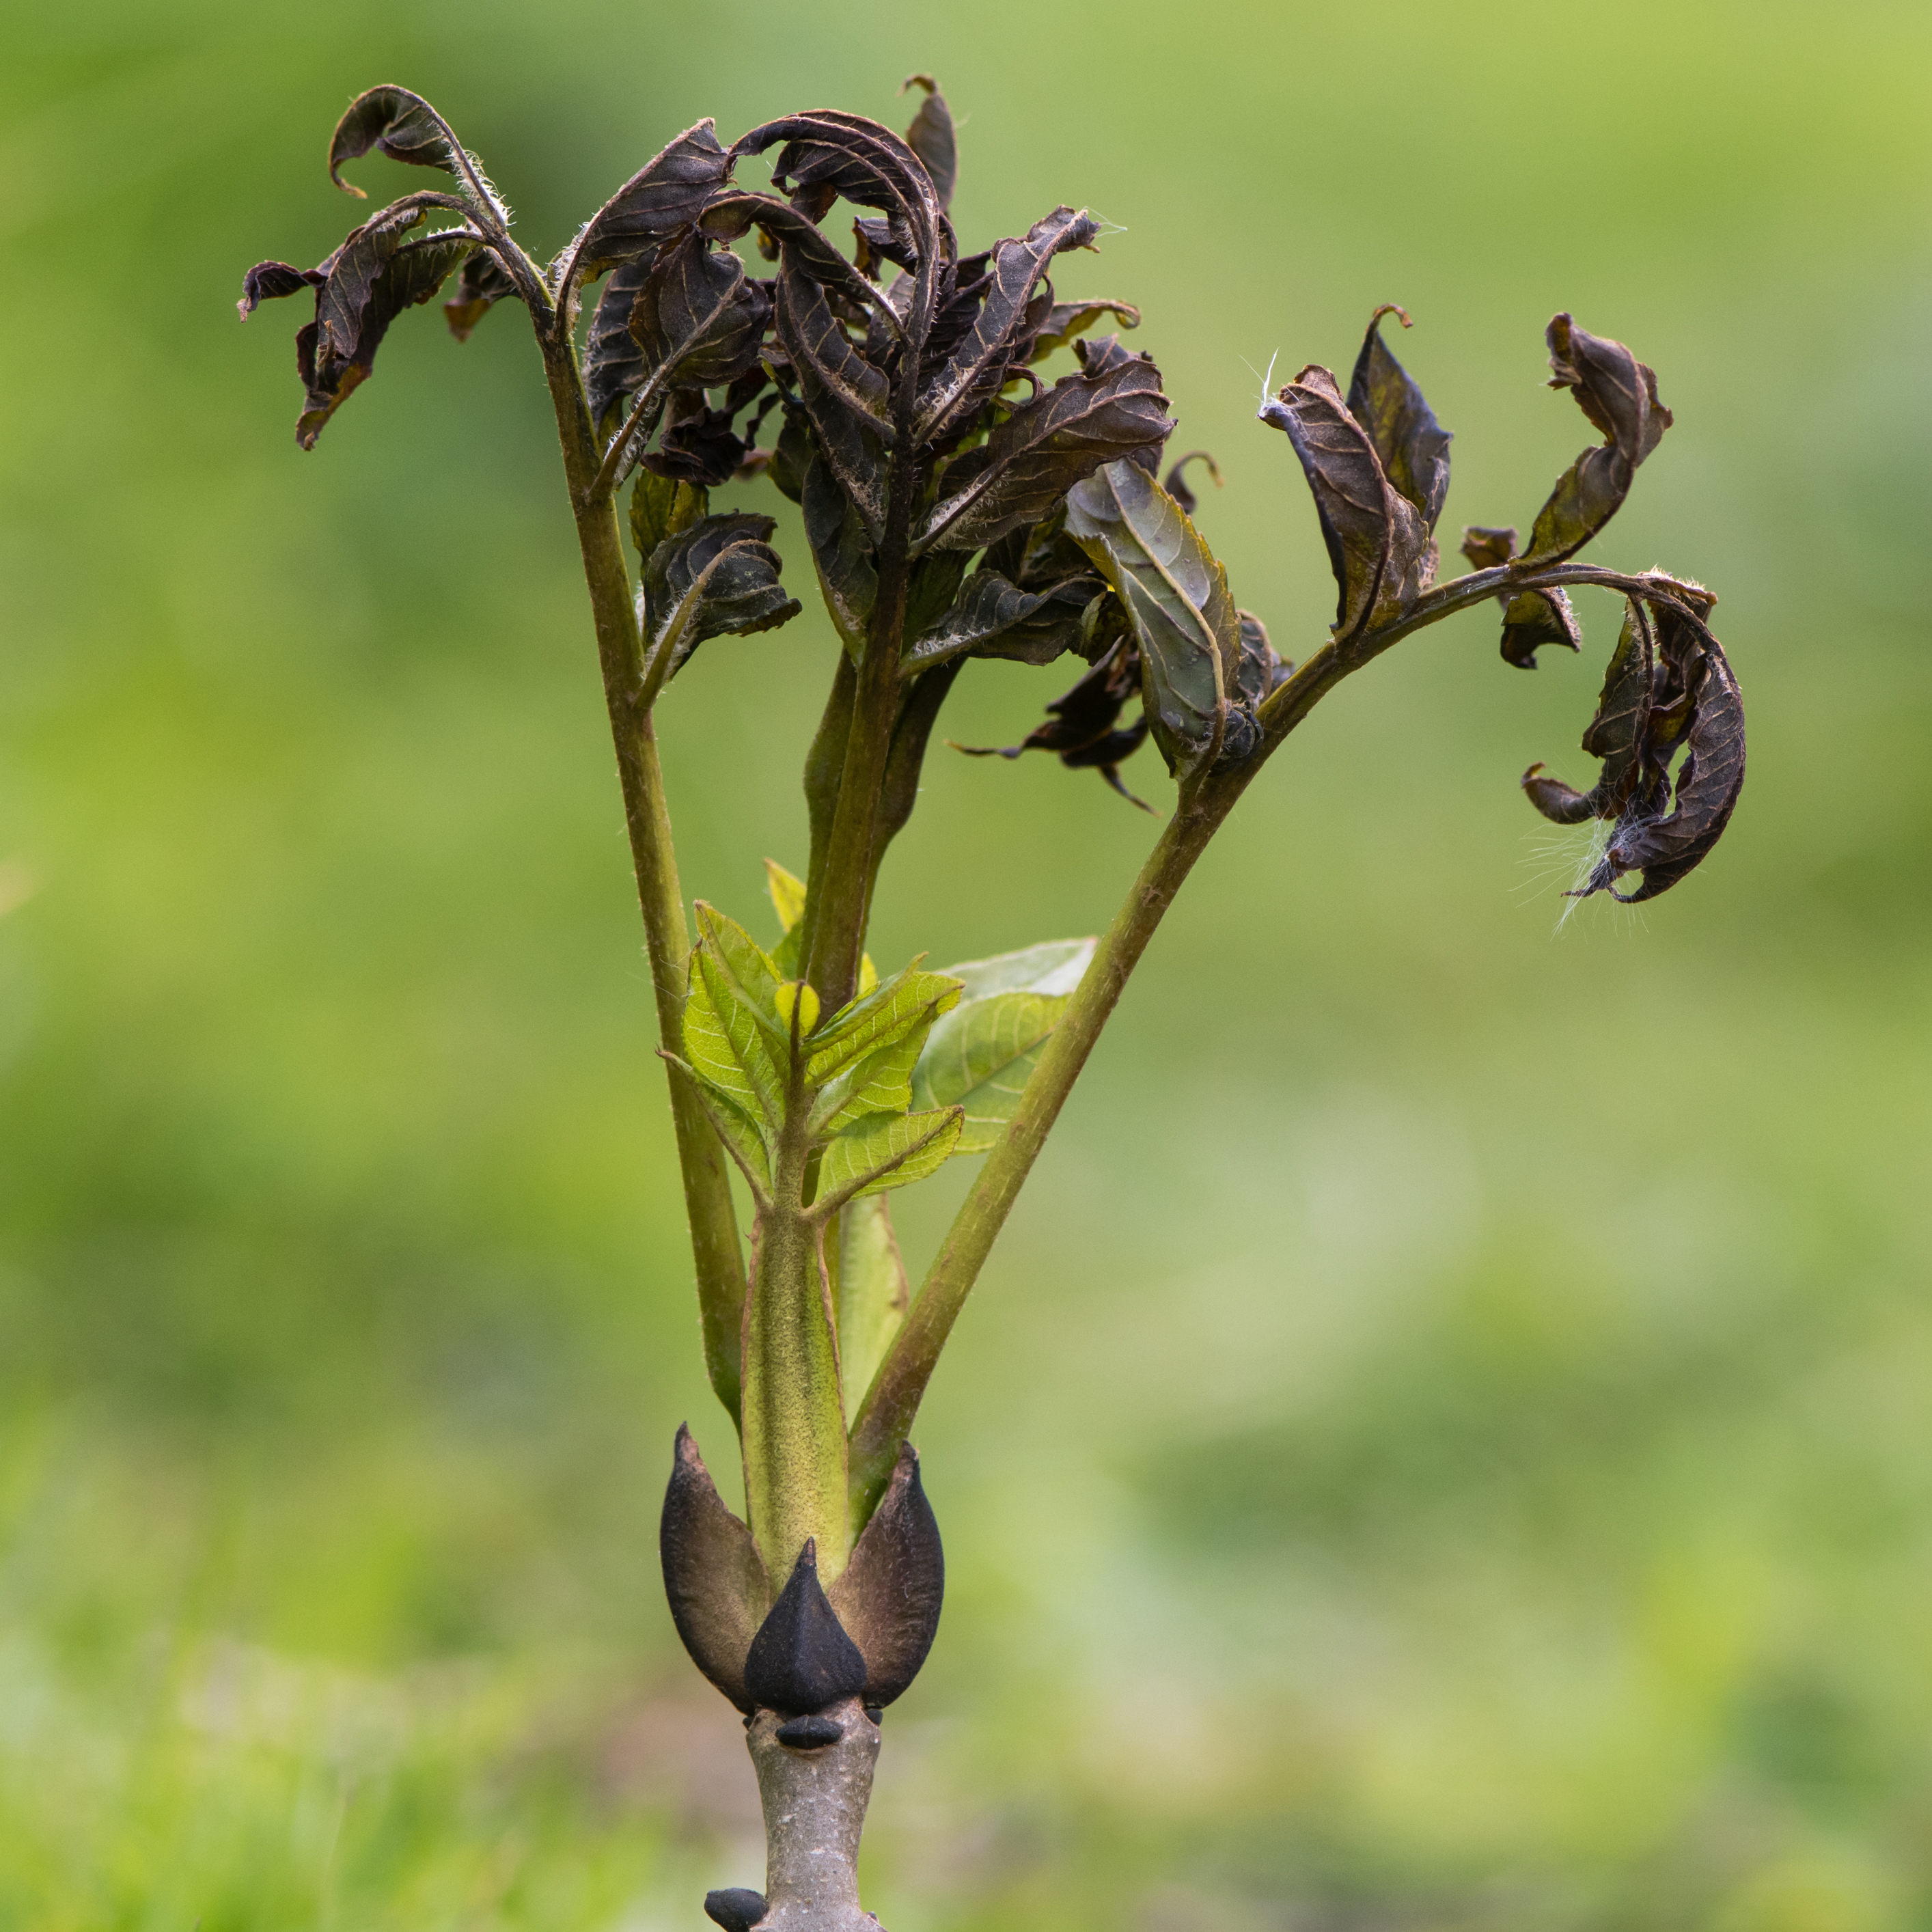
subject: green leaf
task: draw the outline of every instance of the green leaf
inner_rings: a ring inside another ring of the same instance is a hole
[[[715,1094],[758,1125],[769,1142],[782,1118],[782,1093],[772,1057],[759,1029],[733,999],[728,986],[720,990],[714,961],[704,948],[694,951],[681,1029],[686,1058],[696,1076]]]
[[[911,1076],[928,1038],[928,1028],[916,1026],[857,1060],[825,1084],[813,1106],[808,1126],[814,1138],[836,1133],[866,1114],[906,1112],[912,1104]]]
[[[958,982],[946,976],[917,970],[916,962],[836,1013],[807,1042],[806,1078],[814,1084],[823,1084],[877,1049],[918,1030],[920,1033],[956,1004],[961,994]]]
[[[1146,706],[1154,732],[1171,769],[1185,775],[1215,754],[1225,736],[1228,696],[1241,650],[1240,626],[1224,569],[1174,500],[1137,465],[1117,462],[1080,485],[1068,498],[1067,531],[1100,568],[1128,614],[1141,649]]]
[[[854,1417],[886,1348],[904,1321],[909,1304],[909,1283],[884,1195],[874,1195],[854,1200],[841,1210],[825,1243],[828,1268],[832,1276],[834,1304],[848,1424]]]
[[[936,1171],[952,1153],[964,1119],[958,1108],[948,1108],[932,1112],[866,1116],[830,1142],[821,1159],[819,1175],[820,1202],[841,1204],[860,1196],[881,1192],[922,1178]]]
[[[964,1108],[966,1120],[953,1152],[962,1154],[988,1151],[1016,1109],[1022,1092],[1048,1038],[1070,1002],[1067,997],[1010,991],[964,1004],[934,1026],[914,1073],[910,1104],[920,1109],[956,1103]]]
[[[756,1118],[742,1108],[689,1061],[666,1052],[662,1057],[693,1082],[700,1104],[727,1148],[740,1164],[760,1202],[769,1198],[771,1186],[770,1153]],[[698,1029],[699,1040],[716,1042],[717,1031],[706,1032],[706,1022],[700,1016]],[[685,1018],[685,1037],[688,1048],[694,1032],[688,1004]],[[734,1060],[730,1063],[734,1078],[738,1072]],[[716,1022],[715,1007],[710,1018]]]
[[[1092,957],[1097,942],[1091,937],[1039,944],[988,958],[958,963],[944,968],[945,975],[961,982],[962,1005],[1008,992],[1028,992],[1054,996],[1070,994],[1077,986]]]
[[[804,914],[808,892],[805,882],[769,857],[765,862],[768,892],[783,932],[789,934]]]

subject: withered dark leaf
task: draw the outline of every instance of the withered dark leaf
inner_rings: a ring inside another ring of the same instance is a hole
[[[1167,493],[1191,519],[1198,507],[1198,498],[1186,483],[1184,472],[1188,464],[1198,460],[1204,464],[1216,488],[1222,487],[1223,478],[1212,453],[1204,449],[1191,451],[1176,459],[1169,468],[1162,486]]]
[[[1071,488],[1105,464],[1140,451],[1157,451],[1172,430],[1158,370],[1148,357],[1128,357],[1103,371],[1082,369],[1018,408],[980,446],[953,459],[938,478],[938,496],[915,547],[977,548],[1021,525],[1036,521],[1054,509]]]
[[[618,424],[613,415],[620,404],[642,388],[646,374],[643,352],[630,327],[632,310],[656,260],[656,247],[647,247],[640,254],[619,264],[607,280],[592,317],[582,358],[586,400],[592,423],[601,434],[614,434]]]
[[[1504,660],[1519,668],[1536,669],[1535,651],[1544,644],[1558,644],[1575,652],[1581,650],[1581,632],[1568,592],[1559,588],[1544,592],[1527,591],[1498,598],[1504,604],[1504,624],[1499,650]]]
[[[1616,817],[1623,813],[1643,774],[1656,657],[1650,620],[1641,603],[1629,598],[1618,641],[1609,664],[1597,711],[1581,742],[1583,750],[1604,762],[1597,784],[1585,794],[1546,775],[1541,764],[1532,766],[1520,781],[1532,802],[1545,818],[1561,824],[1576,824],[1592,818]]]
[[[1240,628],[1223,568],[1178,504],[1138,466],[1115,461],[1072,490],[1067,499],[1066,532],[1092,560],[1128,614],[1143,665],[1144,705],[1154,736],[1171,770],[1184,775],[1217,755],[1225,740],[1231,691],[1241,650]]]
[[[765,259],[776,260],[788,248],[793,266],[824,286],[838,291],[856,306],[866,307],[878,301],[877,292],[817,228],[781,200],[752,190],[735,189],[715,195],[706,204],[696,224],[702,234],[718,240],[735,241],[756,226],[762,243],[769,239],[773,251]]]
[[[1368,434],[1350,413],[1329,370],[1311,364],[1259,411],[1261,420],[1286,433],[1300,460],[1315,501],[1339,593],[1335,636],[1339,644],[1351,643],[1374,621],[1405,608],[1431,580],[1436,545],[1418,512],[1388,482]]]
[[[424,99],[400,86],[386,85],[367,90],[351,104],[334,130],[328,154],[328,173],[339,189],[364,199],[364,191],[341,178],[341,164],[375,150],[400,163],[440,169],[456,179],[461,197],[476,214],[502,219],[503,210],[472,158],[466,154],[450,127]]]
[[[724,1506],[687,1427],[681,1426],[676,1436],[674,1465],[660,1520],[660,1556],[667,1595],[677,1633],[696,1666],[736,1708],[748,1714],[754,1708],[744,1681],[747,1656],[771,1601],[769,1581],[751,1532]]]
[[[1514,526],[1487,526],[1472,525],[1465,528],[1459,548],[1474,571],[1504,566],[1515,557],[1519,534]]]
[[[826,458],[815,457],[807,473],[802,502],[804,526],[828,611],[854,663],[862,659],[878,587],[878,578],[872,547],[862,522]]]
[[[798,377],[800,394],[824,458],[854,505],[869,536],[876,542],[884,529],[885,452],[895,439],[886,376],[864,357],[831,310],[822,286],[787,260],[778,279],[775,319],[778,340]]]
[[[706,516],[664,538],[650,554],[644,571],[647,650],[670,652],[662,671],[652,663],[650,674],[658,680],[675,676],[701,642],[718,635],[748,634],[778,627],[798,614],[801,605],[780,584],[781,560],[770,544],[776,523],[769,517],[742,512]]]
[[[732,154],[761,153],[779,142],[784,142],[772,171],[775,186],[791,193],[794,205],[821,219],[833,198],[841,196],[856,206],[898,213],[908,220],[920,256],[936,256],[942,239],[944,214],[932,178],[922,162],[904,140],[877,121],[837,110],[818,110],[766,122],[750,130],[733,145]]]
[[[245,321],[262,300],[285,298],[320,285],[326,280],[327,266],[305,270],[284,262],[271,260],[256,264],[245,276],[244,291],[236,305],[242,319]]]
[[[1570,557],[1605,526],[1626,498],[1636,467],[1651,454],[1672,420],[1670,412],[1658,400],[1654,374],[1620,343],[1593,335],[1574,325],[1569,314],[1560,312],[1550,323],[1547,335],[1553,374],[1550,387],[1569,388],[1589,422],[1604,434],[1604,442],[1585,452],[1558,480],[1538,517],[1520,562],[1548,565]]]
[[[675,381],[680,388],[698,389],[727,386],[758,365],[760,340],[771,310],[762,289],[728,249],[712,248],[695,232],[660,250],[638,291],[628,325],[640,351],[645,382]]]
[[[1029,363],[1038,362],[1060,348],[1069,346],[1103,320],[1111,317],[1124,329],[1138,327],[1142,312],[1133,305],[1113,300],[1084,301],[1054,302],[1026,346],[1024,358]]]
[[[938,1526],[922,1488],[917,1456],[909,1444],[902,1444],[887,1489],[828,1594],[832,1609],[864,1657],[867,1674],[863,1696],[868,1706],[884,1706],[909,1688],[929,1651],[939,1624],[944,1586],[944,1557]]]
[[[464,261],[454,295],[442,304],[450,332],[458,342],[466,341],[479,321],[496,303],[517,295],[516,284],[494,250],[481,248]]]
[[[422,220],[425,210],[418,198],[410,197],[392,206],[353,232],[326,264],[326,277],[316,290],[316,320],[297,332],[297,361],[307,394],[296,435],[302,448],[310,448],[334,412],[372,372],[375,354],[389,326],[405,309],[429,301],[476,244],[473,236],[454,232],[410,241],[407,231]]]
[[[712,119],[705,118],[679,135],[616,191],[592,219],[566,258],[566,277],[592,278],[612,263],[624,260],[698,220],[711,196],[729,181],[734,158],[716,142]]]
[[[952,604],[937,623],[912,638],[905,652],[908,665],[925,668],[976,652],[1036,615],[1049,604],[1052,596],[1024,591],[995,571],[982,568],[965,580]]]
[[[1033,226],[1024,238],[1001,241],[992,249],[988,272],[971,326],[920,392],[915,417],[915,434],[922,442],[941,432],[956,412],[971,410],[996,392],[1018,338],[1032,333],[1024,328],[1033,293],[1054,254],[1090,245],[1100,230],[1089,214],[1062,205]]]
[[[815,1542],[808,1539],[784,1588],[752,1641],[744,1670],[744,1690],[754,1706],[790,1715],[812,1714],[864,1691],[867,1675],[866,1660],[838,1620],[818,1579]]]
[[[1118,766],[1144,742],[1150,730],[1144,710],[1129,728],[1118,725],[1120,712],[1142,688],[1142,675],[1137,647],[1123,634],[1072,688],[1047,705],[1048,722],[1038,727],[1019,745],[1001,748],[956,745],[954,748],[974,757],[996,756],[1012,760],[1033,749],[1054,752],[1068,769],[1097,769],[1112,789],[1145,811],[1153,808],[1128,790],[1118,776]],[[1109,594],[1106,604],[1117,610],[1118,606]]]
[[[730,412],[712,409],[706,404],[703,390],[674,390],[667,406],[664,427],[656,447],[643,458],[643,466],[659,475],[710,488],[719,487],[736,474],[746,460],[748,446],[734,430]]]
[[[1397,304],[1388,304],[1377,309],[1369,325],[1352,376],[1346,406],[1370,440],[1388,482],[1415,508],[1427,530],[1432,532],[1447,494],[1450,478],[1449,433],[1442,430],[1418,386],[1384,345],[1380,331],[1382,317],[1394,312],[1408,328],[1410,318]]]
[[[902,94],[916,86],[924,90],[925,97],[904,136],[908,145],[925,166],[941,209],[950,208],[956,184],[957,159],[955,128],[949,107],[933,76],[919,73],[908,77],[901,87]]]

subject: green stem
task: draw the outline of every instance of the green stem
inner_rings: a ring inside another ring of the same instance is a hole
[[[594,495],[599,460],[573,344],[540,334],[590,600],[662,1042],[670,1052],[679,1051],[689,941],[650,710],[641,704],[642,649],[613,498]],[[739,1420],[746,1276],[724,1154],[689,1084],[668,1069],[678,1154],[694,1251],[705,1360],[712,1388],[735,1422]]]
[[[849,1458],[851,1522],[862,1527],[878,1502],[951,1329],[1059,1113],[1137,964],[1182,883],[1258,766],[1258,759],[1242,770],[1208,780],[1170,819],[1087,969],[1022,1095],[1018,1109],[984,1165],[871,1384],[852,1427]]]

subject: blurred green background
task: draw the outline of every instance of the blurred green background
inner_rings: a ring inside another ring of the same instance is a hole
[[[0,1925],[91,1928],[697,1928],[709,1885],[758,1882],[757,1816],[731,1713],[684,1663],[655,1575],[655,1516],[674,1430],[729,1463],[729,1429],[705,1389],[611,760],[547,404],[526,329],[501,311],[459,349],[419,314],[308,458],[294,446],[296,304],[242,329],[231,304],[262,256],[318,260],[357,217],[327,184],[323,145],[355,91],[380,80],[427,93],[482,154],[544,254],[670,134],[702,113],[729,137],[806,104],[899,120],[900,76],[939,74],[960,120],[968,244],[1014,232],[1063,199],[1124,230],[1064,266],[1061,292],[1120,295],[1175,399],[1181,445],[1219,455],[1202,523],[1238,596],[1303,656],[1333,611],[1314,520],[1252,371],[1320,360],[1346,370],[1370,308],[1404,302],[1417,320],[1400,351],[1458,436],[1448,527],[1525,524],[1586,434],[1574,406],[1540,388],[1550,313],[1627,340],[1656,368],[1677,425],[1595,554],[1720,591],[1750,711],[1751,778],[1717,857],[1641,917],[1593,902],[1556,931],[1576,851],[1534,819],[1514,780],[1532,759],[1580,770],[1577,751],[1616,613],[1588,609],[1591,648],[1526,677],[1500,662],[1492,613],[1416,639],[1327,704],[1244,802],[1160,936],[983,1280],[922,1420],[927,1479],[947,1537],[951,1590],[932,1664],[890,1718],[868,1841],[868,1901],[896,1932],[1379,1932],[1379,1928],[1875,1932],[1932,1924],[1932,202],[1923,144],[1932,19],[1921,5],[164,8],[85,1],[14,15],[0,76]],[[894,852],[874,954],[940,961],[1098,928],[1151,833],[1090,776],[934,758],[913,826]],[[835,646],[816,610],[784,632],[719,642],[679,680],[662,714],[687,890],[758,922],[760,860],[802,862],[796,773]],[[1067,680],[982,666],[965,678],[945,728],[965,741],[1012,742]],[[897,1198],[916,1262],[930,1250],[964,1177]],[[379,199],[422,178],[366,161]]]

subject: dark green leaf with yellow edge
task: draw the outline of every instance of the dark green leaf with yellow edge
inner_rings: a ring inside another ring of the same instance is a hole
[[[1172,769],[1186,774],[1216,754],[1223,739],[1229,683],[1240,651],[1240,625],[1223,568],[1174,500],[1137,464],[1114,462],[1073,490],[1068,498],[1066,530],[1098,567],[1127,614],[1141,653],[1146,706],[1154,735]]]

